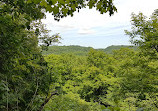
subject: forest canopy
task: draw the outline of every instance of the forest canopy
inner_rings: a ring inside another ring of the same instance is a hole
[[[108,12],[110,16],[116,12],[117,10],[113,3],[113,0],[1,0],[0,3],[0,76],[0,110],[5,111],[61,111],[59,110],[68,111],[72,110],[75,111],[107,111],[105,110],[114,111],[154,111],[158,110],[158,49],[158,40],[157,36],[158,32],[158,26],[157,9],[148,21],[142,13],[137,15],[132,14],[132,31],[126,31],[126,34],[130,36],[131,42],[138,46],[141,49],[136,51],[128,48],[124,48],[114,51],[110,54],[108,54],[102,51],[98,51],[91,48],[86,56],[78,56],[71,54],[61,54],[57,55],[53,54],[47,55],[42,55],[42,51],[47,49],[52,43],[59,42],[60,37],[59,34],[49,35],[49,30],[46,29],[40,20],[45,18],[45,13],[47,12],[51,13],[55,20],[59,21],[62,18],[68,16],[73,16],[74,12],[86,7],[95,8],[102,14]],[[39,46],[39,42],[43,42],[41,46]]]

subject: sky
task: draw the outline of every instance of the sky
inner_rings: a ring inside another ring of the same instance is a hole
[[[67,16],[69,17],[62,18],[59,22],[55,21],[52,15],[48,13],[46,15],[46,19],[41,20],[46,25],[47,29],[51,30],[50,34],[54,34],[58,33],[62,37],[61,44],[58,45],[67,45],[65,46],[72,45],[77,45],[96,48],[105,48],[112,45],[130,45],[129,38],[129,36],[125,35],[124,30],[130,30],[131,26],[130,19],[131,21],[131,14],[133,11],[136,15],[140,12],[149,17],[153,13],[155,9],[158,9],[158,0],[114,0],[114,5],[116,6],[117,10],[117,11],[113,16],[109,16],[109,14],[108,13],[104,14],[100,14],[94,7],[94,9],[90,9],[86,8],[85,9],[81,9],[79,13],[75,12],[73,17]]]

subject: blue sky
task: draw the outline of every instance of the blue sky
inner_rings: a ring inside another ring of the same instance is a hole
[[[140,12],[143,12],[143,14],[149,17],[155,9],[158,9],[158,0],[114,0],[114,5],[117,7],[118,11],[117,13],[110,17],[108,13],[103,15],[94,9],[90,9],[86,8],[85,9],[81,9],[79,13],[75,12],[73,17],[67,17],[62,19],[58,22],[54,20],[53,16],[50,14],[46,14],[46,19],[41,20],[46,25],[47,29],[51,30],[51,34],[59,33],[62,38],[61,42],[62,43],[58,45],[77,45],[90,47],[97,48],[105,48],[111,45],[130,45],[129,38],[126,34],[125,36],[124,30],[130,30],[131,25],[130,24],[131,13],[133,12],[137,14]]]

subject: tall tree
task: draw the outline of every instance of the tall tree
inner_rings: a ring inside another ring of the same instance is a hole
[[[127,35],[129,35],[131,39],[131,42],[140,47],[141,51],[135,55],[135,56],[131,62],[133,64],[127,65],[125,65],[125,66],[126,71],[121,73],[124,73],[124,78],[122,84],[122,91],[126,93],[128,95],[127,93],[132,93],[134,94],[132,98],[136,98],[134,103],[138,106],[136,107],[142,108],[145,110],[157,110],[158,108],[158,100],[156,94],[158,90],[157,85],[158,75],[157,71],[158,61],[158,21],[157,12],[155,9],[155,11],[151,16],[149,19],[141,13],[140,12],[137,16],[136,14],[132,14],[132,21],[131,19],[132,25],[132,30],[130,31],[125,31]]]
[[[131,39],[131,42],[136,45],[140,46],[140,48],[147,51],[152,53],[157,52],[158,52],[158,35],[157,37],[158,33],[158,20],[157,16],[153,14],[151,17],[152,18],[147,19],[147,17],[142,14],[144,13],[140,13],[137,15],[133,13],[132,12],[132,17],[130,18],[132,18],[131,22],[132,26],[132,30],[130,31],[125,30],[127,31],[125,31],[127,35],[129,35]]]

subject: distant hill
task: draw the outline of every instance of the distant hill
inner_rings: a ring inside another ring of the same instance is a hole
[[[114,45],[110,46],[104,49],[98,49],[101,50],[107,53],[112,53],[113,50],[118,50],[122,48],[128,48],[132,49],[137,50],[138,47],[136,46],[122,45]]]
[[[43,51],[43,52],[44,55],[53,54],[51,53],[59,55],[60,54],[68,53],[82,56],[86,55],[92,47],[85,47],[74,45],[70,45],[72,46],[52,46],[48,47],[48,51]]]
[[[87,55],[89,51],[92,47],[86,47],[74,45],[70,45],[72,46],[50,46],[48,47],[48,51],[43,51],[43,53],[42,51],[43,55],[55,54],[60,55],[58,54],[63,54],[67,53],[76,55],[83,56]],[[103,51],[107,53],[112,53],[113,50],[117,50],[121,48],[130,48],[136,50],[137,48],[138,47],[134,46],[120,45],[114,45],[110,46],[104,49],[95,49],[98,50]]]

